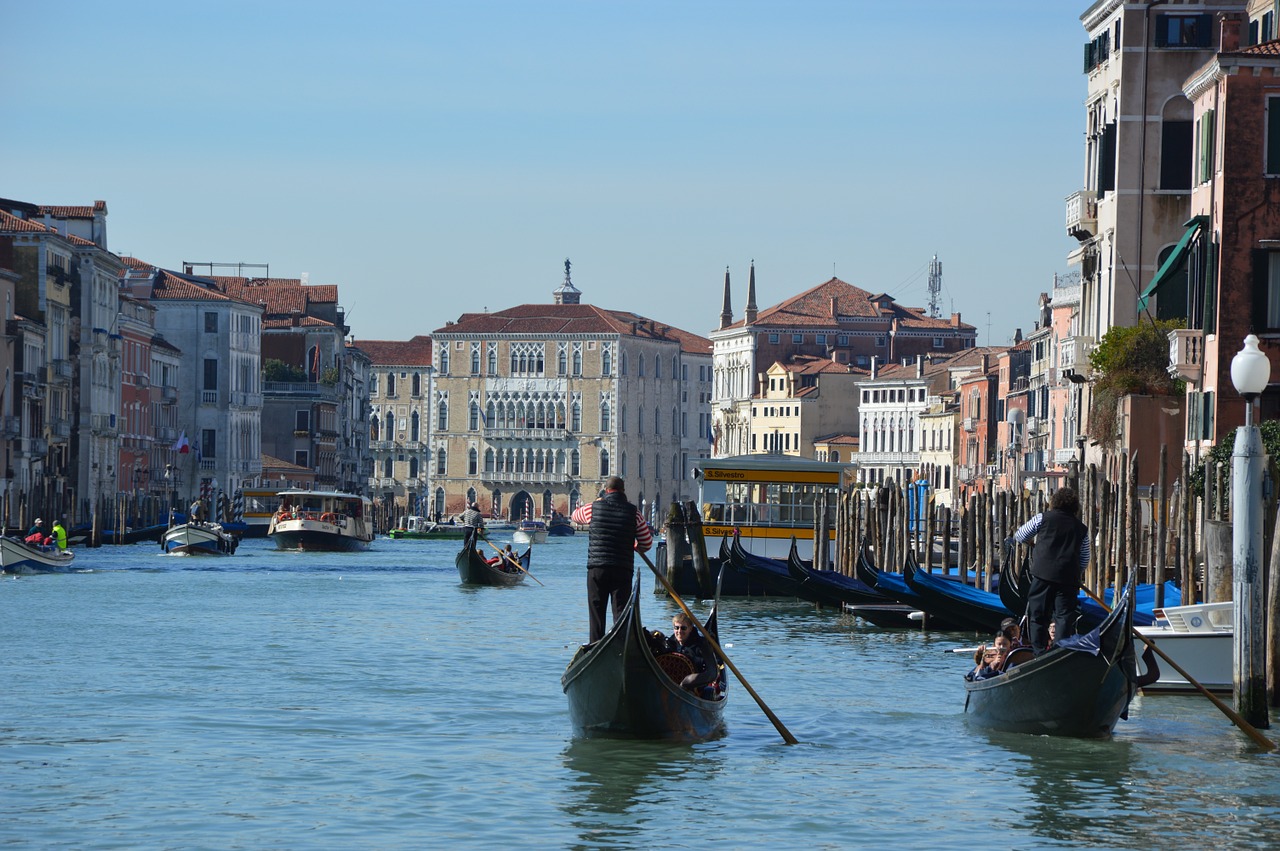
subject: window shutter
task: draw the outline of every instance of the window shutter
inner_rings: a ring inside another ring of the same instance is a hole
[[[1213,45],[1213,14],[1201,14],[1197,16],[1196,26],[1196,47],[1207,48]]]
[[[1269,283],[1270,252],[1264,250],[1256,249],[1251,252],[1253,268],[1252,285],[1252,292],[1251,329],[1256,333],[1260,332],[1267,327],[1267,307]]]
[[[1266,161],[1263,173],[1270,175],[1280,174],[1280,97],[1267,97],[1266,110]]]

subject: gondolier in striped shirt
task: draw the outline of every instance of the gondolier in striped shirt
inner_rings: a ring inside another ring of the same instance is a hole
[[[1080,506],[1075,490],[1069,487],[1062,487],[1053,493],[1048,511],[1034,516],[1015,533],[1014,538],[1020,543],[1026,543],[1034,537],[1036,542],[1031,561],[1031,582],[1027,603],[1030,641],[1036,654],[1044,652],[1048,644],[1048,624],[1054,622],[1058,641],[1074,633],[1079,614],[1078,597],[1083,573],[1091,558],[1091,548],[1086,526],[1079,520]]]
[[[614,475],[606,481],[604,493],[596,501],[579,506],[572,514],[573,522],[588,527],[587,587],[590,644],[599,641],[605,635],[606,603],[610,602],[615,625],[629,598],[634,574],[634,551],[646,552],[653,544],[653,532],[637,508],[627,500],[622,479]]]

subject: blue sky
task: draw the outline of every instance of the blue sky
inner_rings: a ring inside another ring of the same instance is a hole
[[[0,52],[5,58],[0,139],[0,196],[53,205],[108,201],[110,249],[174,269],[184,261],[268,263],[271,275],[337,284],[357,339],[407,339],[469,312],[549,300],[569,257],[585,302],[636,312],[705,336],[718,323],[724,267],[733,275],[735,318],[741,318],[749,262],[755,259],[759,306],[769,306],[835,276],[913,306],[927,304],[926,265],[936,252],[944,266],[942,307],[978,327],[980,343],[1002,344],[1035,321],[1037,295],[1068,269],[1063,200],[1083,182],[1082,2],[806,2],[377,2],[5,2],[0,2]]]

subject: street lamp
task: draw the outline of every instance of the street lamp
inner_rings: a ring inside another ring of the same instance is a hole
[[[1232,458],[1233,595],[1235,602],[1233,618],[1234,697],[1237,711],[1249,722],[1260,727],[1268,727],[1265,659],[1266,655],[1265,628],[1260,560],[1262,545],[1262,441],[1259,428],[1254,424],[1253,407],[1269,380],[1271,367],[1267,356],[1259,350],[1258,336],[1251,334],[1245,338],[1243,349],[1231,360],[1231,377],[1233,385],[1246,401],[1245,424],[1237,430]]]

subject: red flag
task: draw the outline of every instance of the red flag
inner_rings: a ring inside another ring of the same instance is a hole
[[[190,452],[190,445],[184,430],[175,444],[171,448],[175,451],[181,454],[186,454]]]

